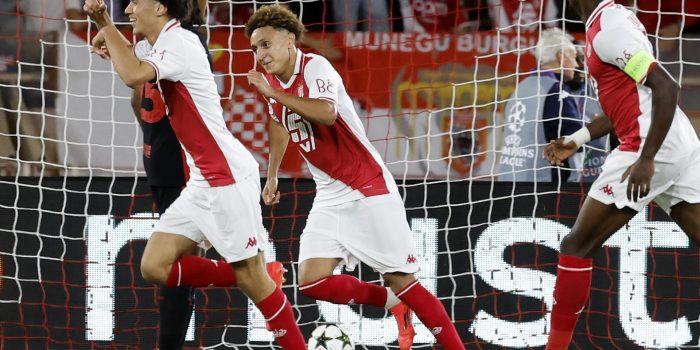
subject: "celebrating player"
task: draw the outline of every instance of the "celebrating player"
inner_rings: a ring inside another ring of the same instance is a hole
[[[128,85],[132,87],[154,81],[163,99],[171,125],[184,150],[190,174],[187,186],[161,217],[145,248],[141,264],[142,274],[146,280],[169,287],[188,285],[193,287],[237,285],[260,309],[283,349],[305,350],[305,344],[286,296],[267,274],[262,251],[267,241],[258,198],[260,184],[257,162],[241,143],[230,134],[225,126],[216,86],[209,64],[206,52],[197,35],[181,27],[180,20],[188,18],[191,5],[191,0],[145,0],[131,1],[125,11],[132,24],[134,33],[145,38],[131,50],[128,40],[118,31],[107,14],[102,0],[87,0],[84,9],[101,29],[92,41],[93,49],[104,56],[108,53],[119,76]],[[214,261],[195,256],[185,256],[204,240],[208,240],[225,261]]]
[[[588,70],[597,83],[600,103],[608,118],[596,118],[590,125],[569,136],[552,142],[545,150],[545,154],[552,164],[560,164],[585,142],[615,131],[621,143],[606,159],[602,173],[592,185],[571,232],[563,238],[561,244],[550,331],[547,350],[568,349],[579,313],[583,310],[589,294],[592,274],[592,255],[606,240],[653,200],[668,213],[671,217],[696,244],[700,244],[700,178],[700,143],[688,118],[677,105],[679,87],[670,75],[655,59],[644,28],[632,12],[610,0],[599,1],[581,0],[569,0],[586,22],[586,62]]]
[[[446,349],[465,349],[441,302],[423,287],[414,276],[418,269],[415,250],[402,201],[393,178],[366,136],[361,122],[346,91],[340,76],[326,59],[318,55],[302,53],[296,46],[304,31],[303,25],[295,15],[282,6],[272,5],[260,8],[248,21],[245,31],[258,62],[268,74],[264,75],[254,70],[248,72],[248,81],[268,100],[271,119],[269,129],[270,147],[268,177],[261,196],[268,206],[279,202],[277,172],[290,138],[306,160],[317,186],[316,197],[300,242],[300,292],[312,298],[342,304],[366,304],[391,309],[399,324],[399,345],[402,350],[410,348],[415,332],[412,328],[410,307]],[[360,261],[379,271],[389,288],[361,281],[349,275],[332,275],[339,263],[353,269]]]

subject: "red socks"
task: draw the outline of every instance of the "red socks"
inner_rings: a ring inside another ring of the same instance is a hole
[[[342,275],[334,275],[300,286],[299,289],[301,293],[313,299],[327,301],[337,304],[356,304],[371,305],[383,308],[385,307],[387,298],[387,291],[385,287],[371,283],[364,282],[352,276]]]
[[[445,350],[465,349],[464,345],[458,334],[454,325],[448,316],[442,303],[433,295],[429,292],[417,280],[407,286],[400,292],[396,294],[408,307],[412,309],[425,326],[429,329]]]
[[[198,287],[206,287],[211,285],[221,287],[232,286],[236,284],[235,276],[232,268],[230,264],[223,260],[215,261],[210,259],[194,256],[183,256],[172,264],[171,270],[165,286],[168,287],[185,286]]]
[[[583,311],[586,302],[589,296],[592,276],[592,259],[580,258],[568,255],[560,254],[559,259],[556,283],[554,291],[554,304],[551,316],[551,321],[549,337],[546,350],[552,350],[567,349],[571,341],[578,317],[581,311]]]
[[[271,295],[257,303],[257,306],[267,321],[279,345],[285,350],[306,350],[306,346],[305,341],[296,323],[295,316],[290,304],[285,295],[278,286]]]

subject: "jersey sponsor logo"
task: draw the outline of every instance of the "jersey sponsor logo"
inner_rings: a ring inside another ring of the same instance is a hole
[[[604,193],[609,196],[614,196],[614,194],[612,186],[609,184],[608,184],[604,186],[599,189]]]
[[[325,80],[321,79],[316,79],[316,83],[317,89],[319,93],[324,93],[329,92],[327,93],[335,94],[335,88],[333,83],[328,79]]]
[[[248,240],[248,241],[245,248],[255,247],[257,245],[257,241],[255,237],[250,237]]]

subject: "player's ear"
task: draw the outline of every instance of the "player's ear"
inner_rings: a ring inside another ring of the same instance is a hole
[[[162,3],[158,2],[158,4],[156,8],[156,12],[158,16],[162,16],[166,14],[167,12],[167,7],[165,7]]]
[[[289,40],[289,44],[288,48],[291,49],[295,47],[296,37],[297,36],[293,33],[289,33],[289,37],[288,35]]]

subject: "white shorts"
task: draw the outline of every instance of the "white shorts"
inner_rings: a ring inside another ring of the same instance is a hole
[[[353,270],[360,261],[382,274],[392,272],[415,273],[419,271],[416,252],[410,228],[407,222],[404,205],[398,193],[369,197],[333,206],[314,206],[309,214],[307,223],[300,240],[300,249],[299,262],[312,258],[340,258],[348,270]]]
[[[606,158],[600,175],[590,188],[588,195],[593,198],[605,204],[615,204],[617,208],[629,207],[639,212],[653,200],[658,205],[669,214],[672,206],[680,202],[695,203],[700,203],[700,152],[692,152],[682,159],[673,163],[654,162],[655,170],[651,183],[649,194],[636,202],[632,202],[627,199],[627,190],[628,180],[620,184],[620,179],[629,166],[636,162],[639,157],[638,153],[615,150]]]
[[[262,223],[262,217],[259,197],[261,192],[259,174],[256,172],[231,185],[218,187],[207,187],[187,186],[181,194],[165,212],[156,225],[154,231],[181,235],[199,243],[207,239],[220,255],[228,262],[242,261],[256,255],[259,250],[263,250],[267,242],[267,233]]]

